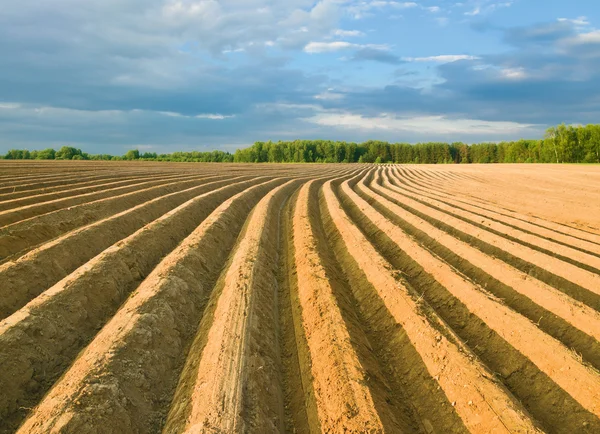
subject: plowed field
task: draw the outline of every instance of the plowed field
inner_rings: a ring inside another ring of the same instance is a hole
[[[0,163],[0,433],[272,433],[277,432],[500,433],[507,432],[599,433],[600,425],[600,167],[521,165],[478,166],[268,165],[54,162]]]

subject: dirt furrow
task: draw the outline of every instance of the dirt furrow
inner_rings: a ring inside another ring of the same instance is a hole
[[[94,202],[106,198],[111,198],[115,196],[162,184],[174,179],[171,178],[140,182],[132,182],[125,186],[117,187],[89,193],[85,193],[70,197],[62,198],[36,204],[28,205],[0,212],[0,230],[11,224],[62,209],[69,208],[74,206]],[[187,176],[177,176],[174,180],[185,180],[191,178]]]
[[[44,192],[26,197],[3,200],[0,196],[0,211],[4,211],[28,205],[37,204],[41,204],[45,202],[77,195],[81,193],[94,192],[122,185],[132,185],[146,181],[152,180],[156,180],[157,176],[142,176],[138,177],[120,176],[118,177],[110,178],[101,182],[85,183],[86,185],[57,192]],[[161,176],[160,180],[173,179],[177,179],[176,175],[172,176]]]
[[[9,193],[14,193],[24,191],[30,192],[28,191],[44,188],[59,186],[71,186],[78,183],[82,180],[82,174],[66,175],[57,175],[56,180],[36,182],[35,181],[24,184],[20,183],[20,181],[16,181],[12,183],[3,183],[0,189],[0,193],[4,194]],[[93,180],[97,181],[113,177],[115,173],[94,175],[92,174],[86,173],[85,180]]]
[[[376,181],[369,183],[369,189],[365,178],[356,184],[357,192],[384,216],[414,237],[418,237],[422,245],[476,283],[503,301],[514,310],[527,317],[540,328],[583,356],[585,360],[600,368],[600,314],[587,306],[574,300],[563,293],[544,283],[444,232],[389,200],[385,197],[386,191],[378,185]]]
[[[566,224],[556,222],[543,218],[509,209],[499,204],[487,201],[480,197],[462,193],[459,185],[451,189],[447,189],[448,193],[454,196],[455,200],[461,200],[480,208],[520,220],[567,236],[576,238],[581,240],[600,244],[600,234],[587,231],[579,228],[575,228]],[[398,173],[405,175],[410,172],[407,167],[400,167],[393,168]]]
[[[47,432],[51,430],[77,433],[88,432],[89,426],[100,426],[107,432],[161,432],[187,352],[214,285],[250,210],[264,195],[284,180],[274,180],[269,182],[253,186],[223,202],[170,254],[156,268],[117,314],[102,330],[37,408],[21,428],[21,432]],[[184,405],[175,398],[174,405]]]
[[[45,244],[13,261],[0,265],[0,319],[7,317],[48,288],[105,249],[190,199],[215,189],[248,178],[246,177],[236,178],[203,183],[201,185],[159,197],[102,220],[76,230]],[[72,254],[77,250],[77,255]]]
[[[115,312],[128,295],[177,244],[194,230],[202,220],[224,200],[241,191],[264,180],[259,177],[216,189],[191,199],[103,252],[33,300],[24,307],[0,323],[0,365],[4,368],[0,374],[0,389],[8,391],[0,397],[0,420],[10,427],[24,416],[24,408],[31,407],[52,384],[70,363],[81,348],[86,345],[98,330]]]
[[[496,245],[481,240],[477,232],[464,232],[449,224],[439,218],[435,218],[408,205],[407,198],[387,188],[379,194],[408,212],[417,216],[435,227],[476,248],[487,255],[498,259],[526,274],[566,294],[570,297],[591,307],[600,312],[600,295],[592,292],[531,262],[522,258],[527,258],[526,254],[518,257]],[[384,170],[382,186],[386,187],[391,184],[386,172]],[[538,320],[541,315],[534,321],[539,324],[546,323]],[[446,259],[450,256],[442,254]],[[378,182],[382,180],[378,178]]]
[[[533,432],[537,431],[526,413],[510,394],[491,380],[493,374],[460,347],[449,340],[435,328],[428,321],[419,311],[419,306],[410,296],[406,287],[394,277],[391,265],[384,260],[363,235],[351,222],[335,196],[330,181],[324,185],[324,195],[331,218],[356,268],[362,270],[366,279],[377,292],[390,314],[401,327],[425,364],[429,378],[435,378],[464,424],[472,432]],[[426,426],[431,426],[435,432],[449,431],[450,427],[426,412],[430,407],[418,405],[417,409]],[[348,194],[352,194],[347,182],[343,182],[342,189]],[[431,420],[443,425],[433,426]]]
[[[276,332],[276,319],[273,315],[275,306],[277,253],[277,235],[279,215],[283,202],[300,183],[291,181],[268,193],[253,210],[228,267],[223,273],[217,289],[213,292],[210,314],[203,317],[196,340],[204,342],[201,352],[190,352],[186,369],[181,382],[182,392],[178,394],[176,404],[167,421],[165,433],[214,431],[221,432],[282,432],[284,419],[283,413],[281,371]],[[179,403],[188,402],[187,408]]]
[[[15,223],[0,230],[0,264],[8,259],[14,260],[36,246],[70,231],[91,223],[127,210],[140,204],[158,197],[181,191],[207,182],[207,181],[225,177],[221,175],[209,177],[200,175],[194,178],[187,180],[162,183],[145,189],[111,197],[53,212]]]
[[[577,249],[585,253],[590,253],[600,256],[600,245],[592,242],[571,236],[566,235],[538,226],[532,224],[522,220],[495,212],[487,210],[462,200],[457,200],[456,197],[434,184],[425,182],[421,183],[414,183],[404,179],[403,182],[408,190],[420,196],[436,200],[457,210],[468,212],[473,218],[490,227],[494,227],[489,224],[483,222],[487,219],[496,224],[502,224],[517,231],[521,231],[526,236],[521,238],[527,242],[527,237],[536,236],[548,241],[559,243],[561,245]],[[518,237],[519,232],[516,232]]]
[[[279,334],[280,351],[281,357],[284,418],[284,432],[295,432],[299,434],[306,434],[319,431],[320,427],[318,415],[316,409],[315,395],[311,379],[309,350],[305,335],[302,330],[302,319],[300,303],[297,296],[297,275],[295,271],[295,255],[293,243],[293,218],[299,190],[295,191],[286,204],[282,212],[279,240],[280,256],[278,282],[280,289],[278,294]]]
[[[599,275],[533,249],[529,247],[515,242],[481,227],[462,220],[435,206],[430,204],[400,187],[392,184],[384,174],[383,187],[396,194],[393,198],[439,221],[451,226],[456,230],[476,237],[481,241],[489,244],[507,252],[516,257],[531,263],[560,277],[572,282],[593,293],[600,294],[600,275]]]
[[[551,427],[557,432],[572,432],[574,425],[592,430],[600,428],[600,377],[597,372],[581,364],[576,356],[554,339],[540,331],[535,325],[488,296],[485,292],[457,274],[445,263],[433,256],[405,233],[374,210],[368,203],[355,193],[350,192],[344,204],[351,210],[352,219],[357,222],[387,260],[400,270],[420,297],[424,298],[484,362],[505,384],[545,428]]]
[[[486,217],[482,215],[478,215],[462,209],[454,204],[431,198],[421,191],[414,192],[411,187],[399,187],[410,197],[446,213],[492,233],[500,235],[510,240],[547,254],[561,259],[564,261],[571,262],[581,268],[585,268],[594,273],[600,274],[600,256],[592,254],[549,240],[537,235],[528,233],[524,231]]]
[[[383,432],[383,427],[364,376],[364,372],[353,346],[331,286],[317,251],[316,241],[312,231],[309,213],[309,200],[311,189],[319,186],[312,180],[303,186],[299,193],[293,218],[293,235],[295,266],[297,277],[297,296],[301,308],[302,324],[310,358],[310,381],[313,385],[315,401],[321,432],[338,432],[343,429],[355,432]]]

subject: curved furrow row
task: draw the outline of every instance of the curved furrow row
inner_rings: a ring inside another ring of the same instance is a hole
[[[600,255],[598,255],[573,248],[567,245],[558,243],[544,238],[538,235],[532,234],[478,214],[471,212],[452,203],[429,197],[418,190],[403,186],[402,189],[414,199],[418,199],[422,203],[440,210],[451,216],[455,217],[471,224],[495,234],[500,234],[510,240],[551,255],[559,257],[567,261],[572,261],[575,265],[588,267],[589,270],[595,273],[600,273]]]
[[[226,176],[199,176],[188,180],[169,182],[162,182],[147,188],[63,209],[20,221],[0,229],[0,263],[9,259],[14,259],[32,249],[36,246],[70,231],[91,223],[122,212],[145,202],[164,196],[190,189],[216,179],[226,179]]]
[[[387,173],[383,173],[383,185],[389,192],[389,196],[395,200],[426,216],[467,235],[475,236],[480,242],[502,250],[517,258],[533,264],[538,267],[575,284],[586,290],[595,294],[600,294],[600,275],[596,273],[560,259],[510,239],[500,233],[491,232],[486,228],[454,216],[451,211],[446,211],[446,208],[419,197],[412,193],[390,182]]]
[[[133,432],[159,432],[166,416],[184,360],[200,320],[210,308],[207,304],[218,276],[252,207],[271,190],[285,183],[284,179],[275,179],[251,187],[223,202],[170,254],[159,264],[121,309],[106,325],[23,425],[21,432],[47,432],[53,430],[76,433],[91,423],[104,425],[106,432],[128,431]]]
[[[356,192],[388,219],[413,234],[419,233],[421,244],[466,276],[515,310],[527,317],[545,331],[579,353],[584,354],[584,358],[600,369],[600,313],[573,299],[549,285],[492,256],[487,255],[481,251],[441,230],[386,198],[386,191],[376,181],[367,185],[364,178],[356,186]]]
[[[179,382],[174,402],[164,428],[164,432],[201,431],[212,430],[219,432],[274,432],[282,430],[284,421],[283,392],[277,332],[276,297],[277,237],[282,206],[302,181],[292,180],[271,190],[256,206],[249,217],[232,257],[213,291]]]
[[[34,204],[27,205],[0,212],[0,230],[13,223],[18,222],[55,211],[68,208],[82,204],[92,203],[105,198],[110,198],[132,192],[134,192],[171,181],[185,181],[197,178],[197,176],[177,176],[173,178],[168,177],[164,179],[138,182],[132,182],[127,185],[118,187],[114,187],[98,191],[86,193],[81,193],[71,197],[61,198]]]
[[[479,217],[487,218],[494,222],[504,224],[510,227],[521,231],[526,235],[533,235],[562,244],[562,245],[578,249],[584,252],[590,253],[600,256],[600,245],[592,241],[573,236],[566,235],[528,222],[521,219],[506,215],[502,213],[492,211],[472,203],[467,200],[463,200],[457,199],[443,187],[428,182],[416,183],[401,178],[404,183],[405,187],[416,193],[432,199],[438,200],[459,210],[469,212],[476,218]]]
[[[565,234],[556,230],[552,230],[525,220],[526,216],[522,215],[512,216],[497,210],[493,210],[492,206],[482,206],[476,202],[465,199],[457,199],[453,189],[449,189],[432,183],[424,182],[411,182],[407,178],[399,176],[396,180],[403,182],[405,186],[416,193],[432,199],[437,199],[460,210],[471,212],[474,215],[486,218],[496,222],[505,224],[513,228],[521,230],[526,234],[536,235],[540,237],[558,242],[566,246],[577,248],[583,251],[587,251],[600,256],[600,242],[593,242],[588,235],[586,238],[581,238],[582,233],[578,236]],[[596,238],[600,241],[600,237]]]
[[[29,192],[35,190],[52,187],[61,186],[70,186],[78,184],[82,179],[82,174],[74,174],[67,176],[63,175],[57,176],[55,180],[41,180],[38,182],[34,179],[28,181],[24,184],[19,181],[8,182],[0,184],[0,193],[4,194],[20,192]],[[95,175],[87,173],[85,177],[86,180],[90,180],[99,181],[112,178],[118,173],[106,173]],[[143,175],[143,172],[137,172],[130,173],[134,175],[138,174]],[[119,175],[127,175],[128,173],[120,172]],[[160,173],[155,174],[160,176]]]
[[[446,188],[443,184],[437,188],[440,189],[444,188],[445,192],[453,196],[455,201],[462,201],[482,209],[491,211],[497,214],[523,221],[532,225],[551,230],[559,234],[565,235],[585,241],[593,242],[600,245],[600,233],[592,233],[583,229],[570,226],[566,224],[556,222],[528,214],[521,213],[495,203],[492,203],[480,197],[469,194],[462,193],[460,184],[451,189]],[[392,169],[402,174],[401,178],[410,176],[414,169],[410,169],[404,166],[400,166]],[[565,181],[563,176],[560,181]],[[576,191],[577,186],[573,187]]]
[[[25,197],[5,200],[0,196],[0,210],[5,211],[14,208],[22,207],[27,205],[38,204],[58,199],[75,196],[79,194],[99,191],[123,185],[133,185],[147,181],[156,180],[157,176],[122,177],[120,176],[106,179],[100,182],[86,182],[82,187],[80,183],[74,188],[64,189],[57,192],[43,192]],[[173,179],[178,179],[178,175],[160,176],[160,180]]]
[[[30,300],[105,249],[130,235],[147,224],[197,196],[225,186],[230,186],[242,183],[244,178],[229,178],[231,179],[208,182],[176,193],[171,193],[149,201],[107,218],[68,233],[40,247],[13,261],[0,265],[0,304],[0,320],[17,310]],[[77,251],[77,255],[73,255],[72,251]]]
[[[268,187],[279,181],[268,181],[257,177],[250,180],[219,188],[198,196],[181,205],[112,246],[79,268],[0,323],[0,366],[5,367],[0,382],[0,389],[7,391],[0,398],[0,419],[12,424],[23,416],[23,408],[31,407],[62,373],[77,353],[115,312],[128,295],[179,242],[193,231],[206,216],[228,197],[262,181]]]
[[[504,383],[507,387],[544,426],[568,432],[567,428],[577,426],[595,426],[600,429],[600,379],[597,372],[583,365],[575,355],[524,318],[489,296],[478,287],[458,274],[444,262],[432,254],[406,233],[383,216],[357,194],[346,188],[343,192],[347,197],[346,205],[350,208],[354,219],[375,242],[382,255],[396,268],[402,271],[404,277],[458,335]],[[552,406],[553,402],[561,401],[560,410]]]
[[[354,432],[383,432],[383,423],[377,411],[373,396],[366,383],[365,374],[358,355],[352,344],[350,333],[345,322],[333,288],[334,282],[332,277],[327,274],[322,256],[319,252],[318,240],[311,217],[315,217],[315,196],[320,183],[316,181],[310,181],[301,188],[298,196],[293,217],[293,234],[295,283],[291,289],[292,297],[299,305],[302,340],[296,344],[305,347],[302,353],[308,360],[302,360],[301,364],[311,368],[302,372],[303,384],[310,384],[313,395],[308,396],[306,405],[311,413],[316,414],[317,420],[313,422],[312,430],[319,430],[323,432],[338,432],[344,429]]]
[[[347,255],[347,270],[360,270],[361,278],[368,289],[362,290],[376,293],[387,312],[406,335],[407,339],[418,354],[419,361],[413,361],[414,368],[420,362],[425,366],[420,375],[438,383],[447,399],[446,407],[455,411],[465,428],[473,432],[533,432],[537,430],[518,402],[501,387],[492,381],[493,374],[478,362],[457,343],[451,331],[437,317],[434,325],[421,311],[419,304],[411,297],[408,289],[394,274],[393,268],[373,247],[344,211],[329,181],[325,186],[324,196],[331,221],[340,237],[341,251]],[[421,401],[416,408],[424,428],[434,432],[449,431],[450,426],[449,420],[430,413],[432,402],[426,403],[428,396],[416,396],[413,390],[411,399]],[[340,188],[352,199],[353,194],[346,180]],[[371,303],[365,302],[363,309],[368,310]],[[396,342],[393,338],[387,342],[395,346]],[[403,378],[397,378],[399,383],[403,383]],[[398,368],[402,370],[401,361]],[[460,430],[457,425],[454,430]]]
[[[6,201],[20,199],[26,199],[29,197],[38,195],[55,193],[60,194],[61,192],[70,190],[75,188],[79,188],[94,185],[99,181],[93,180],[81,179],[79,183],[60,186],[49,187],[11,193],[4,193],[0,194],[0,201]],[[106,179],[133,179],[146,175],[144,174],[136,175],[116,174]]]

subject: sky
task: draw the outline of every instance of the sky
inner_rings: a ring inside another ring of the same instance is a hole
[[[121,154],[130,149],[157,152],[221,149],[231,151],[257,141],[307,139],[362,141],[373,139],[394,142],[445,141],[477,142],[541,137],[548,126],[560,123],[581,124],[600,122],[600,3],[596,0],[422,0],[418,1],[344,0],[0,0],[0,150],[75,146],[87,152]]]

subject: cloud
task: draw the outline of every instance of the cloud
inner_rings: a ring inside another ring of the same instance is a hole
[[[211,114],[200,114],[195,116],[195,118],[202,119],[221,120],[227,119],[235,117],[235,115],[231,115]]]
[[[453,62],[461,60],[476,60],[480,57],[469,55],[436,55],[438,56],[418,57],[402,57],[402,60],[408,62],[429,62],[444,63]]]
[[[397,56],[389,52],[388,50],[369,47],[363,47],[356,52],[351,59],[355,61],[372,61],[390,64],[395,65],[401,64],[405,62]]]
[[[378,50],[380,51],[389,49],[386,45],[372,44],[358,44],[352,43],[345,41],[333,41],[331,42],[310,42],[304,47],[304,51],[311,54],[334,52],[338,51],[351,49],[362,50]]]
[[[347,30],[337,29],[333,31],[333,35],[340,37],[357,37],[364,36],[366,35],[362,32],[358,30]]]
[[[513,5],[514,1],[479,0],[472,0],[465,2],[455,3],[454,6],[460,8],[469,7],[469,10],[463,12],[464,15],[470,17],[478,17],[484,15],[488,15],[498,10],[498,9],[507,8]]]
[[[572,37],[565,41],[568,44],[574,45],[583,44],[600,44],[600,30],[591,31],[586,33],[582,33]]]
[[[384,130],[399,133],[416,133],[427,131],[434,136],[442,136],[447,135],[454,136],[487,135],[491,140],[495,136],[503,136],[509,134],[516,135],[527,134],[540,128],[534,125],[511,122],[491,121],[483,121],[474,119],[450,118],[443,116],[425,116],[399,117],[392,114],[382,113],[375,116],[364,116],[351,113],[339,112],[322,112],[306,120],[320,125],[357,130],[377,131]]]
[[[558,21],[553,23],[549,23],[539,24],[527,27],[516,27],[504,30],[504,39],[507,43],[516,47],[526,48],[527,47],[542,46],[553,47],[558,41],[577,35],[573,24],[565,21]]]
[[[567,22],[579,27],[583,27],[591,25],[586,16],[581,16],[579,17],[574,19],[564,18],[558,18],[559,23],[560,22]]]

